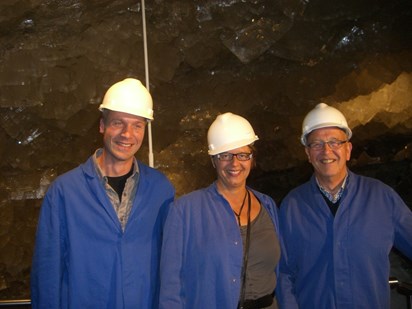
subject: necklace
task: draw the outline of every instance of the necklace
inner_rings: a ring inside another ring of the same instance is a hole
[[[243,308],[244,306],[245,293],[246,287],[245,282],[246,284],[246,272],[248,265],[248,258],[250,243],[250,237],[251,229],[250,225],[251,215],[251,200],[250,195],[248,189],[247,191],[248,203],[247,224],[246,238],[245,240],[243,257],[242,274],[242,279],[241,292],[239,301],[238,308]],[[239,227],[240,225],[240,220],[239,222]]]
[[[239,225],[240,226],[241,224],[240,217],[245,204],[246,198],[248,195],[248,191],[247,189],[242,203],[238,213],[234,210],[232,209],[233,212],[237,218]]]

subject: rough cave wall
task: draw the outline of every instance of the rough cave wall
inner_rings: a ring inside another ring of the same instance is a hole
[[[412,4],[410,0],[377,1],[335,0],[300,1],[238,0],[152,0],[146,2],[146,11],[150,82],[149,87],[154,99],[155,119],[153,129],[155,167],[161,170],[171,179],[180,195],[209,184],[215,176],[207,155],[206,130],[217,114],[229,111],[243,115],[251,122],[260,138],[256,145],[258,149],[258,164],[250,178],[250,185],[270,195],[278,202],[290,189],[308,179],[311,169],[299,140],[301,123],[305,114],[319,102],[331,104],[344,112],[354,133],[352,141],[354,146],[350,168],[358,173],[379,178],[396,189],[408,204],[412,206],[412,37],[411,26]],[[41,201],[48,186],[55,177],[85,161],[101,143],[98,127],[99,114],[97,108],[105,91],[111,84],[129,76],[145,80],[141,1],[109,0],[7,0],[0,4],[0,299],[28,297],[28,284],[34,234]],[[410,263],[396,259],[398,275],[412,273]],[[146,163],[148,148],[145,144],[137,156]]]

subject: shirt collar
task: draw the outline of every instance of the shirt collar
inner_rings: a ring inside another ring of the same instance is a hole
[[[327,199],[333,203],[336,203],[341,197],[346,186],[348,175],[347,173],[344,179],[340,188],[336,194],[333,194],[327,191],[319,182],[317,178],[318,177],[315,177],[317,184],[319,188],[322,193]]]
[[[100,179],[104,179],[108,177],[104,175],[97,161],[97,158],[101,156],[104,149],[100,148],[96,150],[93,156],[93,161],[96,171],[99,176]],[[135,157],[132,159],[134,160],[133,165],[133,172],[131,177],[136,177],[136,176],[139,172],[138,162],[137,161]]]

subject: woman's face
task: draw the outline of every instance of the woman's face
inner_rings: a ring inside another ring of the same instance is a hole
[[[249,156],[252,152],[252,149],[248,146],[245,146],[238,148],[213,156],[212,159],[213,164],[216,169],[217,173],[217,180],[218,184],[226,189],[234,189],[240,187],[245,187],[247,178],[251,170],[254,158]],[[239,160],[238,156],[239,157],[247,160]]]

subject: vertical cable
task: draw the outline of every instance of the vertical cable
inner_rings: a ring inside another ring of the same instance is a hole
[[[144,53],[145,75],[145,79],[146,87],[150,94],[149,70],[148,58],[147,39],[146,23],[145,8],[145,0],[141,0],[142,19],[143,33]],[[152,121],[148,120],[148,132],[149,154],[149,165],[150,167],[154,167],[154,159],[152,141],[152,137],[151,122]]]

